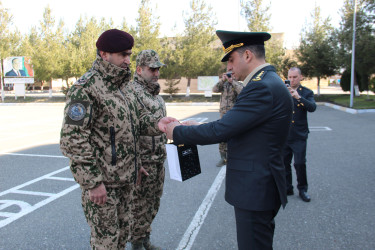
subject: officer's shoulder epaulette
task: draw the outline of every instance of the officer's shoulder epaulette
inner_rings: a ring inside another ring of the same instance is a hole
[[[74,84],[76,86],[84,86],[88,81],[95,73],[95,72],[90,70],[87,72],[77,80]]]
[[[268,71],[269,70],[263,70],[261,71],[253,77],[251,81],[254,82],[261,81],[266,75]]]

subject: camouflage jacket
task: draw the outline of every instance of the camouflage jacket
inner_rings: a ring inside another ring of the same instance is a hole
[[[62,153],[70,159],[70,167],[74,177],[83,189],[91,189],[102,183],[109,187],[119,187],[135,182],[137,172],[141,163],[139,157],[139,134],[157,135],[162,133],[157,129],[157,122],[161,117],[153,117],[139,104],[132,89],[126,88],[131,76],[130,69],[123,69],[103,60],[99,55],[92,68],[79,79],[70,89],[67,95],[67,100],[64,112],[64,118],[61,131],[60,146]]]
[[[216,93],[221,93],[220,102],[220,112],[221,116],[222,116],[231,109],[234,105],[236,101],[237,97],[243,88],[243,84],[239,81],[233,80],[232,84],[231,84],[227,81],[220,80],[213,88],[212,91]]]
[[[151,113],[156,116],[166,116],[166,107],[163,98],[159,95],[160,87],[158,84],[152,83],[147,83],[142,77],[135,73],[133,81],[128,85],[133,87],[136,93],[138,99],[142,106]],[[163,163],[166,158],[166,153],[165,144],[167,143],[167,139],[165,134],[155,136],[140,136],[140,150],[141,158],[142,162],[149,163]]]

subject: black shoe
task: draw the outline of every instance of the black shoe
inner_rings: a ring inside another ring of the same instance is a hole
[[[287,190],[287,196],[295,195],[294,194],[294,193],[293,189],[291,190]]]
[[[302,200],[306,202],[310,202],[311,198],[310,197],[307,193],[308,192],[302,191],[301,192],[300,190],[299,195]]]

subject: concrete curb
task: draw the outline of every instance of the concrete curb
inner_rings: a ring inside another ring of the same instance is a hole
[[[375,109],[355,109],[344,107],[330,103],[322,102],[323,103],[318,103],[318,104],[333,108],[334,109],[342,111],[353,114],[371,113],[375,113]]]

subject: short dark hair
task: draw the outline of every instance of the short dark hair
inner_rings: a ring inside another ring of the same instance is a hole
[[[246,50],[250,50],[255,56],[257,58],[261,59],[265,59],[265,49],[264,45],[247,45],[242,47],[241,47],[236,50],[238,53],[242,55]]]

